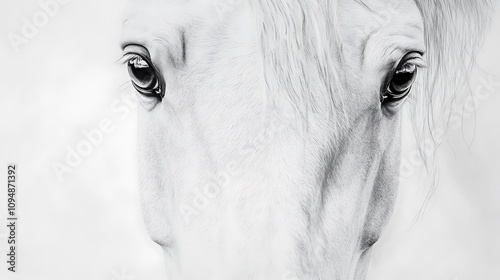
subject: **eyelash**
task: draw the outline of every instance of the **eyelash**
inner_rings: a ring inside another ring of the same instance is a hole
[[[145,60],[149,63],[145,58],[137,54],[133,53],[126,53],[122,55],[122,56],[118,61],[118,63],[124,65],[128,65],[132,60],[140,58]]]

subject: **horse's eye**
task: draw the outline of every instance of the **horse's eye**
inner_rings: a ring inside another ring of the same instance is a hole
[[[382,102],[394,102],[399,101],[403,99],[408,95],[415,80],[416,79],[418,67],[425,66],[425,65],[419,55],[418,57],[408,58],[404,59],[398,66],[392,75],[392,77],[388,84],[386,89],[382,97]]]
[[[397,69],[389,86],[389,91],[394,94],[398,94],[406,92],[410,89],[415,79],[417,71],[416,65],[410,62],[406,62]]]
[[[133,86],[142,94],[149,97],[156,97],[161,98],[161,89],[158,77],[154,69],[145,59],[138,55],[134,55],[133,57],[129,59],[127,63],[129,75],[132,81]]]

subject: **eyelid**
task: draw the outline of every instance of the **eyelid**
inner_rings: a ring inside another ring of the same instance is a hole
[[[404,56],[399,62],[396,68],[403,65],[407,63],[411,63],[418,67],[419,68],[426,68],[430,67],[428,65],[423,58],[421,53],[416,52],[412,52]]]
[[[411,63],[419,68],[428,68],[429,66],[422,57],[417,57],[409,59],[405,61],[403,62],[405,63]]]
[[[131,59],[139,57],[143,59],[151,66],[153,66],[150,54],[148,50],[144,47],[140,45],[132,44],[128,44],[130,45],[126,45],[123,49],[123,53],[122,57],[119,61],[119,62],[124,63],[128,63]]]

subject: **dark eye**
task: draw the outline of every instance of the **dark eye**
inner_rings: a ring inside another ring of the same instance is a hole
[[[422,59],[418,56],[419,57],[406,58],[401,62],[393,73],[385,91],[382,96],[382,102],[394,102],[399,101],[403,99],[408,95],[415,80],[417,75],[417,71],[419,66],[424,65]]]
[[[133,55],[128,61],[127,64],[129,75],[136,90],[142,94],[149,97],[155,97],[162,98],[162,92],[158,77],[154,69],[147,60],[142,57],[137,55]]]

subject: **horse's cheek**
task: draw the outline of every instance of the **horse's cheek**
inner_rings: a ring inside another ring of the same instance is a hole
[[[367,212],[361,238],[361,249],[366,250],[376,243],[380,237],[384,228],[390,219],[394,206],[396,200],[399,181],[400,151],[400,138],[399,133],[395,133],[390,144],[381,158],[377,174],[374,180],[372,189],[370,194]]]

